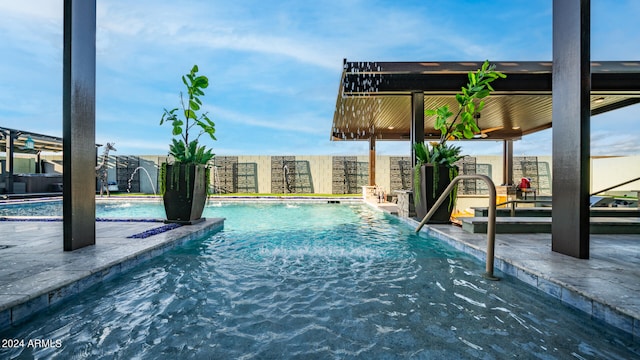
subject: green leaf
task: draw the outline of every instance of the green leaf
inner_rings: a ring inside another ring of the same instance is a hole
[[[197,119],[195,112],[189,109],[188,109],[184,111],[185,117],[189,119]]]
[[[476,122],[474,121],[475,122],[468,123],[469,127],[474,134],[480,132],[480,128],[478,127]]]
[[[208,78],[205,76],[198,76],[194,81],[194,86],[201,88],[207,88],[208,86]]]
[[[478,93],[476,97],[479,98],[484,98],[490,95],[490,90],[488,89],[484,89]]]
[[[468,112],[473,113],[477,112],[476,111],[475,104],[474,102],[469,102],[467,105]]]
[[[484,107],[485,103],[484,101],[480,101],[478,105],[477,106],[476,110],[477,112],[481,112]]]
[[[471,113],[467,112],[464,112],[461,114],[462,122],[475,122]]]

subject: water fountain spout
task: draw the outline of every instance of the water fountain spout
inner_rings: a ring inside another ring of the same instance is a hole
[[[213,167],[214,181],[214,193],[216,193],[216,194],[220,192],[220,183],[218,171],[218,166],[214,165]]]
[[[153,182],[147,170],[143,167],[138,166],[140,167],[135,168],[131,176],[128,181],[128,183],[127,192],[130,193],[131,187],[131,182],[132,182],[135,175],[138,170],[143,170],[146,174],[153,191],[154,195],[157,195]]]
[[[290,194],[291,192],[288,175],[289,175],[289,169],[287,164],[284,164],[283,167],[283,181],[284,179],[283,193],[286,193],[287,190]]]

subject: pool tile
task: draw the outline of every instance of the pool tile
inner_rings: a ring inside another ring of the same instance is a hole
[[[629,333],[633,333],[633,319],[627,315],[622,314],[618,311],[614,309],[609,306],[604,305],[600,303],[594,302],[593,305],[593,317],[625,331]]]
[[[562,287],[559,285],[548,280],[538,277],[538,285],[537,287],[542,291],[556,298],[561,299],[562,293]]]
[[[12,324],[17,324],[27,319],[33,315],[37,312],[46,309],[49,305],[49,298],[48,294],[42,294],[22,304],[16,306],[11,309],[11,318]]]
[[[5,309],[7,310],[0,311],[0,330],[7,328],[12,325],[11,324],[11,309]]]
[[[78,284],[79,283],[75,282],[71,284],[55,290],[49,292],[49,306],[55,304],[60,301],[67,299],[71,296],[78,294]]]
[[[538,284],[538,276],[535,275],[527,271],[521,269],[517,269],[516,277],[520,280],[532,286],[537,288]]]
[[[588,314],[593,316],[593,300],[583,295],[571,290],[566,288],[562,288],[561,295],[561,300],[569,305],[582,311]]]
[[[498,262],[500,263],[500,270],[504,273],[510,276],[517,277],[517,274],[518,268],[516,267],[512,264],[506,261],[502,261]]]

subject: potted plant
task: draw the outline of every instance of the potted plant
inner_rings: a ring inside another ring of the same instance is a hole
[[[499,78],[506,78],[504,74],[495,70],[495,66],[485,61],[480,69],[468,73],[468,82],[460,94],[456,94],[458,109],[455,115],[446,104],[436,109],[425,109],[425,116],[436,116],[434,128],[440,132],[440,137],[438,141],[428,143],[413,143],[417,161],[414,171],[414,199],[417,217],[422,219],[441,195],[449,184],[458,174],[458,169],[455,163],[464,156],[460,154],[461,148],[448,143],[451,140],[472,139],[480,130],[476,122],[476,116],[485,106],[484,98],[488,97],[493,90],[490,83]],[[448,223],[452,212],[456,195],[456,188],[449,196],[449,202],[445,201],[431,218],[430,223]]]
[[[199,144],[200,135],[206,134],[215,141],[215,125],[208,117],[206,112],[198,114],[202,106],[200,97],[204,95],[203,89],[208,88],[208,77],[198,74],[198,66],[194,65],[189,73],[181,77],[187,91],[186,96],[180,92],[181,107],[170,110],[164,109],[160,124],[171,122],[173,139],[169,147],[169,153],[175,161],[171,164],[166,163],[162,165],[160,176],[160,191],[163,198],[167,221],[185,224],[193,224],[204,220],[202,214],[206,200],[209,180],[209,169],[207,164],[214,156],[211,149]],[[191,136],[197,128],[197,135]]]

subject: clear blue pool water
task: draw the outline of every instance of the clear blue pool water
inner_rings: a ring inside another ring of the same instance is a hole
[[[205,216],[227,218],[224,231],[190,243],[142,265],[112,280],[95,286],[78,296],[57,306],[21,326],[0,333],[0,338],[60,340],[61,348],[0,349],[0,358],[19,358],[218,359],[451,359],[470,358],[493,359],[518,358],[561,359],[628,359],[640,357],[640,348],[628,335],[603,325],[518,281],[505,276],[499,283],[482,279],[483,264],[435,240],[416,235],[408,225],[364,205],[260,204],[225,204],[207,207]],[[98,216],[162,217],[162,204],[117,203],[98,211]]]

